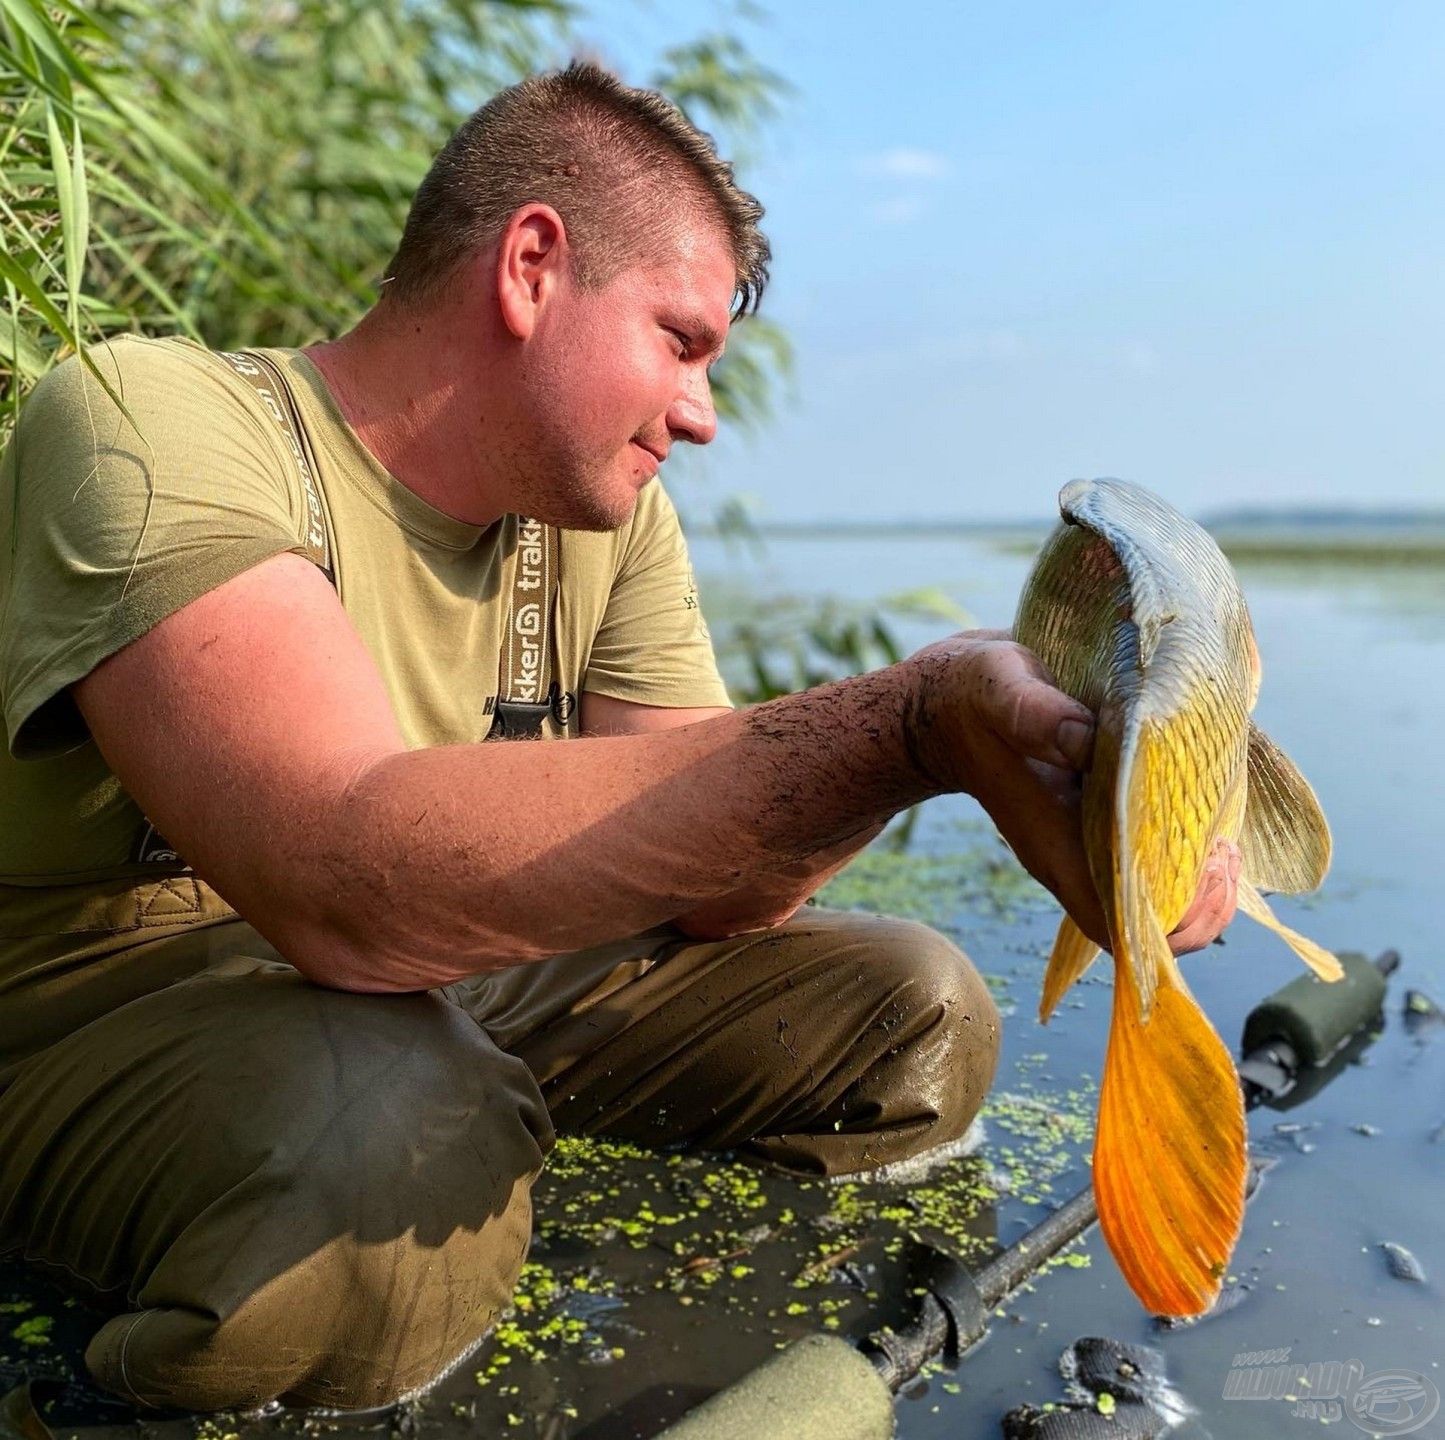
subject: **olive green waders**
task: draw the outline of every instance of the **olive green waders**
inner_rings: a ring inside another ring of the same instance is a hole
[[[269,1400],[341,1407],[373,1406],[424,1386],[473,1348],[510,1297],[531,1233],[530,1188],[558,1128],[646,1142],[735,1149],[800,1172],[842,1173],[902,1159],[963,1134],[994,1073],[999,1020],[983,982],[965,957],[941,936],[909,922],[808,908],[779,929],[712,944],[687,940],[672,928],[415,995],[359,995],[310,985],[243,922],[190,914],[182,926],[174,906],[207,895],[184,877],[164,882],[122,950],[113,932],[78,950],[75,936],[6,938],[0,973],[0,1251],[32,1261],[117,1311],[92,1340],[86,1359],[100,1384],[137,1402],[202,1410]]]

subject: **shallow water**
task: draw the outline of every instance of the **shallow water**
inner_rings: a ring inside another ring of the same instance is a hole
[[[1081,1333],[1149,1341],[1165,1351],[1170,1379],[1194,1411],[1178,1435],[1260,1437],[1308,1433],[1290,1401],[1223,1398],[1235,1355],[1284,1350],[1297,1363],[1359,1360],[1365,1371],[1414,1370],[1445,1388],[1445,1233],[1437,1200],[1445,1156],[1445,1024],[1410,1035],[1400,1017],[1406,986],[1445,998],[1445,963],[1435,939],[1445,775],[1435,742],[1445,703],[1445,576],[1426,567],[1320,566],[1297,561],[1240,567],[1266,669],[1258,717],[1314,782],[1336,834],[1335,868],[1318,898],[1276,902],[1283,916],[1334,949],[1401,950],[1381,1035],[1325,1089],[1287,1112],[1254,1111],[1252,1142],[1279,1159],[1250,1205],[1233,1272],[1250,1290],[1232,1311],[1192,1328],[1161,1332],[1128,1293],[1096,1233],[1012,1302],[975,1353],[909,1388],[897,1406],[903,1440],[999,1435],[1000,1417],[1015,1404],[1064,1398],[1058,1355]],[[908,853],[870,852],[828,892],[830,901],[918,914],[956,936],[990,978],[1006,1017],[1005,1047],[982,1150],[921,1183],[841,1188],[807,1185],[701,1159],[564,1147],[537,1188],[539,1229],[520,1312],[399,1426],[405,1431],[605,1440],[649,1436],[704,1395],[766,1358],[781,1340],[824,1327],[854,1339],[900,1315],[912,1235],[977,1258],[1014,1239],[1086,1179],[1090,1121],[1108,1016],[1107,965],[1077,988],[1046,1031],[1032,1017],[1056,913],[1046,896],[1020,876],[971,801],[950,797],[924,807]],[[938,583],[984,625],[1008,625],[1028,558],[978,539],[889,536],[885,540],[787,538],[750,561],[705,538],[693,547],[706,607],[720,577],[760,593],[835,594],[862,600]],[[0,1376],[73,1370],[94,1320],[12,1270],[0,1273],[0,1308]],[[1190,983],[1231,1046],[1253,1004],[1302,970],[1278,941],[1241,919],[1223,947],[1186,961]],[[297,1421],[177,1417],[142,1426],[156,1440],[259,1438]],[[52,1412],[60,1433],[110,1440],[137,1433],[130,1416],[75,1403]],[[1407,1246],[1426,1269],[1425,1285],[1393,1279],[1377,1246],[1387,1239]],[[48,1345],[17,1342],[14,1330],[37,1316],[54,1316]],[[910,644],[933,638],[940,626],[908,621]],[[341,1430],[396,1429],[398,1422],[351,1422]],[[1445,1436],[1445,1416],[1411,1433]]]

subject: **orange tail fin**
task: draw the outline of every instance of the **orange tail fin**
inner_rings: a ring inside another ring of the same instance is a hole
[[[1242,1097],[1231,1056],[1190,994],[1178,983],[1162,976],[1147,1023],[1141,1022],[1138,993],[1126,966],[1117,966],[1109,1048],[1103,1077],[1093,1171],[1101,1227],[1111,1252],[1135,1295],[1153,1313],[1190,1316],[1206,1310],[1217,1294],[1242,1223],[1247,1156]]]

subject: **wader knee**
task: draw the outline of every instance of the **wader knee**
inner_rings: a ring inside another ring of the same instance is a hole
[[[1002,1033],[999,1013],[981,973],[953,942],[924,924],[888,918],[880,922],[885,931],[877,940],[878,982],[888,993],[883,1022],[891,1025],[898,1044],[879,1057],[878,1070],[883,1082],[921,1116],[931,1114],[935,1119],[910,1142],[910,1155],[959,1138],[977,1116],[994,1078]]]
[[[820,1076],[825,1057],[833,1066],[818,1090],[825,1103],[804,1132],[760,1137],[747,1148],[789,1168],[835,1174],[869,1169],[910,1158],[961,1138],[978,1113],[992,1083],[999,1053],[1000,1017],[982,976],[956,944],[924,924],[883,916],[840,916],[834,911],[827,918],[836,925],[842,919],[848,942],[844,953],[860,956],[842,968],[834,1004],[849,1018],[847,1054],[824,1057],[814,1045]]]
[[[98,1383],[138,1403],[193,1409],[230,1408],[272,1399],[350,1409],[382,1404],[425,1385],[474,1346],[511,1294],[530,1235],[530,1185],[551,1142],[551,1126],[530,1072],[455,1006],[435,995],[363,996],[311,986],[287,966],[253,964],[248,972],[196,977],[129,1004],[54,1046],[28,1067],[0,1105],[0,1144],[10,1137],[11,1219],[24,1222],[26,1253],[84,1277],[98,1290],[127,1297],[132,1308],[104,1325],[86,1353]]]

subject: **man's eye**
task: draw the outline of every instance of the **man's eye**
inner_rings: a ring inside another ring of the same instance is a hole
[[[664,327],[667,333],[677,344],[677,354],[679,358],[684,357],[688,351],[689,343],[688,337],[681,332],[670,327]]]

